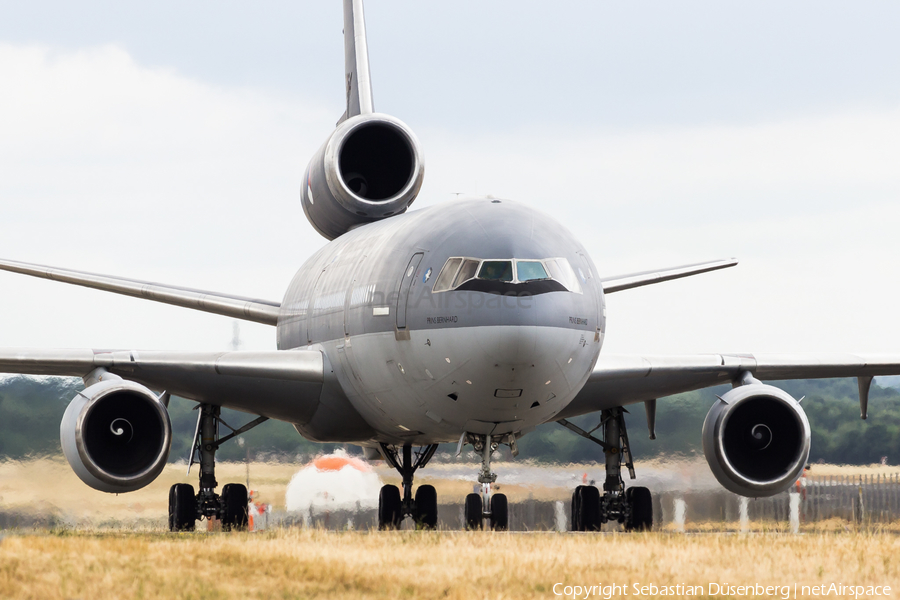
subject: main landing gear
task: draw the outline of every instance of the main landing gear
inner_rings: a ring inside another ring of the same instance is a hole
[[[578,485],[573,493],[571,507],[572,531],[600,531],[601,525],[612,520],[622,523],[627,531],[650,531],[653,523],[651,494],[647,488],[637,486],[626,489],[621,474],[623,462],[632,479],[636,478],[622,408],[618,407],[601,411],[601,422],[595,429],[603,428],[603,439],[599,440],[586,431],[563,419],[556,421],[574,432],[598,444],[604,449],[606,477],[603,487],[603,494],[594,486]]]
[[[439,445],[433,444],[425,446],[415,453],[414,459],[411,445],[403,445],[401,449],[381,443],[380,448],[382,454],[389,464],[399,472],[402,478],[403,496],[396,485],[385,485],[380,489],[378,509],[378,528],[384,530],[399,529],[404,518],[408,516],[414,519],[417,529],[435,529],[437,525],[437,497],[435,488],[430,485],[419,485],[414,498],[412,494],[413,478],[416,470],[425,466],[433,456]]]
[[[232,428],[220,418],[220,407],[201,403],[187,472],[196,461],[200,463],[199,492],[195,495],[193,485],[180,483],[173,485],[169,492],[168,524],[170,532],[193,531],[197,521],[204,518],[220,520],[225,531],[246,529],[248,522],[248,490],[243,484],[227,484],[223,486],[221,495],[215,493],[218,484],[215,477],[215,451],[225,442],[266,421],[268,417],[260,417],[237,430]],[[219,438],[219,424],[226,425],[233,433]],[[199,453],[199,461],[195,459]]]

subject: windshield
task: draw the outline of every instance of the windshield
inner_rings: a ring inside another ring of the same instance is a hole
[[[520,282],[544,279],[548,279],[549,277],[546,270],[541,262],[537,261],[517,261],[517,277]]]
[[[505,284],[525,284],[531,282],[549,282],[540,285],[548,291],[568,291],[581,294],[583,290],[575,272],[566,258],[528,259],[482,259],[470,257],[452,257],[447,260],[435,281],[433,292],[438,292],[454,290],[471,281],[498,282],[493,286]],[[471,289],[474,284],[465,285],[464,289]]]
[[[482,264],[478,274],[479,279],[503,281],[508,282],[513,281],[513,276],[512,261],[484,261]]]

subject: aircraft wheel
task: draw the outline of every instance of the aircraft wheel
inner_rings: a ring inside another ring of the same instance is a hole
[[[630,518],[626,520],[625,527],[626,531],[651,531],[653,523],[653,516],[652,497],[650,491],[645,487],[637,487],[627,488],[625,495],[626,500],[631,506]]]
[[[245,530],[248,526],[248,495],[246,486],[242,484],[227,484],[223,487],[221,497],[223,510],[222,517],[222,526],[224,531],[237,530]]]
[[[585,486],[578,485],[573,492],[571,504],[571,531],[584,531],[582,524],[581,517],[581,492]]]
[[[598,488],[591,486],[583,486],[580,495],[580,519],[581,531],[600,531],[601,527],[600,508],[600,494]]]
[[[435,488],[430,485],[422,485],[417,488],[415,498],[417,514],[416,517],[417,529],[435,529],[437,525],[437,497]]]
[[[169,507],[168,511],[169,523],[169,530],[172,532],[189,531],[194,531],[197,517],[197,511],[196,498],[192,485],[182,483],[171,486],[169,493]]]
[[[465,518],[467,530],[480,530],[483,526],[483,505],[481,496],[475,493],[471,493],[466,496],[465,505]]]
[[[491,498],[490,502],[491,512],[491,529],[495,531],[508,531],[508,501],[505,494],[494,494]]]
[[[379,495],[378,516],[378,528],[381,530],[399,529],[402,519],[401,509],[402,505],[400,493],[398,487],[394,485],[386,485],[381,488]]]

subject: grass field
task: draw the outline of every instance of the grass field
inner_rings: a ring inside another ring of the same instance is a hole
[[[634,595],[633,583],[647,586],[700,585],[708,597],[710,584],[788,586],[793,598],[793,585],[851,585],[892,586],[891,596],[900,588],[900,538],[889,534],[815,534],[796,536],[780,534],[725,535],[627,534],[530,534],[387,532],[334,532],[289,529],[264,533],[197,533],[191,534],[63,532],[5,536],[0,543],[0,597],[37,599],[188,598],[385,598],[557,598],[553,585],[591,585],[626,584],[630,595]]]
[[[0,510],[54,515],[70,526],[95,527],[100,526],[161,527],[165,525],[169,487],[176,483],[189,483],[197,487],[198,466],[194,466],[190,475],[186,475],[186,465],[169,464],[155,481],[138,491],[120,495],[99,492],[82,483],[62,456],[20,461],[0,461]],[[271,504],[275,510],[284,509],[286,488],[291,478],[303,465],[289,462],[251,462],[250,467],[251,488],[259,493],[257,500]],[[442,501],[462,502],[466,494],[471,492],[477,466],[471,465],[472,478],[467,481],[442,477],[441,465],[429,465],[416,479],[417,483],[431,483],[437,487]],[[513,502],[529,497],[541,500],[565,500],[572,493],[566,488],[504,485],[503,490]],[[222,462],[216,465],[216,475],[220,484],[246,481],[246,464]],[[386,465],[377,465],[376,470],[385,483],[400,484],[400,476]]]
[[[116,495],[96,491],[81,482],[61,456],[20,461],[0,461],[0,528],[5,514],[41,516],[46,525],[91,530],[105,529],[154,531],[166,527],[168,489],[175,482],[197,483],[197,465],[188,476],[184,464],[168,464],[158,478],[145,488],[128,494]],[[600,468],[596,465],[558,465],[547,467],[547,473],[566,473],[566,484],[533,483],[528,485],[507,484],[501,476],[501,489],[513,504],[530,499],[540,501],[562,501],[567,509],[572,489],[585,471],[593,473]],[[253,462],[249,464],[251,489],[258,491],[257,500],[270,504],[277,511],[285,509],[285,491],[291,478],[303,465],[290,462]],[[461,504],[466,494],[472,491],[477,465],[432,464],[417,474],[416,484],[427,483],[436,486],[441,502]],[[654,469],[661,472],[678,469],[685,472],[686,491],[708,484],[700,478],[705,470],[707,479],[713,480],[704,462],[661,463],[657,461],[645,461],[641,463],[642,473]],[[890,475],[898,472],[898,466],[849,466],[815,465],[816,475]],[[244,463],[217,463],[217,477],[220,484],[245,481],[247,467]],[[856,530],[857,525],[847,520],[832,519],[801,524],[805,532],[821,532]],[[736,522],[724,528],[722,522],[690,520],[688,531],[735,530]],[[788,522],[750,522],[751,530],[772,532],[788,528]],[[385,483],[400,484],[400,477],[386,465],[376,463],[375,470]],[[883,530],[900,530],[900,523],[882,522],[877,525]],[[674,531],[674,523],[658,521],[658,527]],[[499,463],[496,469],[502,474],[507,465]]]
[[[53,527],[29,531],[0,531],[0,599],[224,598],[561,598],[566,586],[625,585],[628,592],[598,589],[578,597],[609,598],[635,595],[634,584],[657,587],[656,596],[664,586],[701,585],[700,594],[674,594],[685,597],[724,596],[710,589],[710,584],[787,586],[788,597],[812,597],[801,586],[830,585],[892,586],[890,597],[900,592],[900,539],[892,522],[865,529],[839,519],[806,525],[801,535],[786,534],[787,522],[752,522],[750,534],[721,534],[721,523],[695,523],[693,536],[668,530],[646,534],[571,534],[543,533],[330,531],[286,527],[254,533],[197,532],[186,534],[164,533],[168,485],[181,481],[195,483],[196,472],[185,476],[184,466],[169,465],[157,481],[139,492],[117,496],[93,491],[78,480],[63,459],[0,462],[0,510],[57,514]],[[251,484],[266,501],[283,508],[285,486],[301,465],[278,463],[251,463]],[[472,483],[449,477],[439,464],[428,468],[428,478],[446,498],[462,498]],[[563,487],[509,486],[503,490],[514,501],[530,497],[548,500],[568,499],[569,490]],[[218,466],[219,482],[245,480],[245,464],[225,463]],[[848,468],[816,466],[822,472],[846,475]],[[854,473],[882,473],[884,468],[853,468]],[[383,480],[396,483],[394,473],[378,468]]]

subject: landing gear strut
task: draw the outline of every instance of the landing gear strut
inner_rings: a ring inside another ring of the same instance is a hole
[[[489,519],[491,529],[497,531],[508,531],[508,504],[507,497],[503,494],[492,494],[492,486],[496,481],[497,475],[491,471],[491,461],[492,453],[500,446],[499,437],[496,441],[490,435],[464,434],[459,445],[461,449],[463,439],[467,439],[472,444],[476,451],[481,453],[482,465],[477,481],[481,484],[481,492],[468,494],[465,503],[465,515],[466,529],[473,530],[484,528],[484,519]],[[515,448],[515,437],[508,438],[511,447]],[[519,453],[514,449],[515,454]]]
[[[589,433],[562,418],[557,422],[579,435],[596,443],[604,449],[606,477],[603,486],[603,494],[594,486],[577,486],[572,495],[572,531],[599,531],[604,523],[614,520],[623,524],[627,531],[649,531],[653,524],[651,495],[647,488],[637,486],[626,489],[621,474],[622,464],[628,469],[631,480],[635,478],[632,455],[630,449],[624,417],[624,411],[620,406],[602,411],[600,424]],[[603,440],[597,439],[591,433],[603,427]]]
[[[435,529],[437,525],[437,495],[434,487],[430,485],[419,485],[414,498],[412,492],[414,474],[417,469],[425,467],[437,450],[438,444],[431,444],[423,447],[413,456],[412,446],[408,444],[399,448],[380,443],[380,450],[387,462],[399,472],[402,478],[403,495],[395,485],[384,485],[379,493],[378,524],[379,529],[399,529],[403,519],[408,516],[415,520],[417,529]]]
[[[195,495],[193,486],[186,484],[175,484],[169,489],[169,531],[194,531],[197,519],[220,519],[224,530],[246,529],[248,521],[248,489],[242,484],[228,484],[223,486],[221,496],[214,491],[218,484],[215,477],[215,452],[223,443],[266,421],[268,417],[260,417],[237,430],[232,428],[220,418],[220,407],[207,404],[200,404],[197,425],[189,459],[188,474],[195,461],[200,463],[199,492]],[[232,433],[220,438],[219,431],[220,423],[231,429]]]

